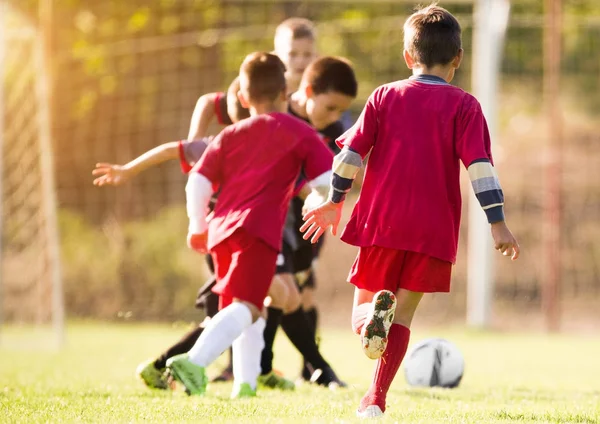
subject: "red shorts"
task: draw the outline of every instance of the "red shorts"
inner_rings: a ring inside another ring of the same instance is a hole
[[[349,274],[348,281],[358,288],[375,292],[386,289],[396,293],[400,288],[415,292],[425,293],[438,292],[449,292],[452,263],[423,254],[410,251],[399,250],[374,246],[361,247]]]
[[[220,296],[220,309],[228,306],[234,298],[252,303],[262,310],[264,300],[268,293],[275,270],[278,251],[270,246],[260,239],[251,235],[241,227],[229,237],[211,249],[211,254],[213,258],[217,282],[212,291]]]

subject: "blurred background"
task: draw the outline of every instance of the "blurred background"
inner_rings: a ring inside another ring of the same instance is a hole
[[[203,259],[186,249],[185,178],[175,161],[148,171],[122,187],[93,187],[91,172],[97,162],[125,163],[160,143],[186,138],[193,105],[203,93],[226,90],[247,52],[272,49],[275,26],[288,17],[301,15],[317,23],[319,54],[345,56],[353,62],[359,79],[359,95],[350,112],[356,118],[370,92],[378,85],[410,76],[402,58],[402,23],[416,5],[413,1],[362,0],[275,1],[262,0],[0,0],[0,116],[2,211],[1,264],[1,318],[8,323],[44,323],[52,320],[62,327],[62,317],[111,320],[150,321],[201,320],[201,313],[193,308],[196,291],[207,275]],[[487,326],[501,329],[592,330],[600,324],[600,179],[600,3],[596,0],[513,0],[503,43],[495,104],[494,156],[506,197],[506,217],[522,248],[522,257],[514,264],[499,255],[490,271],[493,288]],[[318,265],[318,289],[324,325],[348,325],[353,289],[344,280],[357,251],[330,236]],[[463,324],[466,318],[469,184],[465,179],[462,237],[450,295],[429,295],[418,313],[417,325]],[[472,91],[473,30],[479,25],[473,1],[456,0],[439,2],[457,16],[463,28],[465,60],[453,83]]]

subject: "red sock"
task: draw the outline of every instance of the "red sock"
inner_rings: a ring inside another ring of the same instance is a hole
[[[385,411],[386,397],[388,391],[395,376],[406,353],[410,337],[410,329],[398,324],[393,324],[390,329],[388,337],[388,345],[383,355],[377,361],[372,383],[368,391],[361,401],[360,406],[360,411],[362,411],[368,406],[377,404],[383,413]]]
[[[356,334],[360,334],[365,324],[366,319],[371,303],[364,303],[356,306],[353,310],[352,317],[352,326],[353,330]]]

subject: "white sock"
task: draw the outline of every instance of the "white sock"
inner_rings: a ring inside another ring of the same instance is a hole
[[[266,323],[264,318],[260,317],[257,321],[245,330],[233,343],[233,365],[234,385],[245,383],[249,384],[256,391],[257,380],[261,372],[261,357],[262,351],[265,345],[263,335]]]
[[[239,302],[235,302],[230,305],[219,312],[210,320],[197,341],[188,353],[190,361],[202,367],[206,367],[216,360],[240,335],[246,329],[252,325],[252,317],[250,309],[245,305]]]

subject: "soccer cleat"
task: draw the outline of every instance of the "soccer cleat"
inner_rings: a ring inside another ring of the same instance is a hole
[[[319,385],[327,387],[332,390],[339,388],[343,388],[347,387],[347,384],[338,378],[336,374],[330,366],[321,369],[317,369],[311,377],[310,382],[315,383]]]
[[[278,374],[274,370],[264,375],[260,375],[258,378],[258,382],[261,386],[274,389],[278,389],[286,391],[295,389],[295,384],[291,381]]]
[[[171,376],[184,385],[188,395],[202,395],[206,392],[207,380],[205,368],[192,363],[189,359],[188,354],[181,354],[170,358],[167,362],[167,368],[169,371]]]
[[[381,357],[387,346],[387,339],[390,328],[393,322],[396,306],[396,299],[393,293],[387,290],[382,290],[375,294],[371,303],[371,307],[367,313],[366,320],[361,332],[361,339],[363,351],[368,358],[372,359],[377,359]]]
[[[155,360],[149,360],[142,363],[138,366],[136,370],[136,374],[144,383],[148,387],[152,389],[157,389],[164,390],[169,389],[169,385],[166,378],[164,374],[164,370],[160,370],[155,367]]]
[[[256,397],[256,390],[252,389],[252,387],[247,383],[235,384],[235,382],[233,387],[231,395],[231,399],[236,399],[252,397]]]
[[[371,406],[367,406],[364,410],[357,410],[356,415],[358,416],[357,417],[366,419],[371,418],[375,418],[383,416],[384,414],[380,407],[376,405],[369,405]]]

